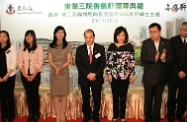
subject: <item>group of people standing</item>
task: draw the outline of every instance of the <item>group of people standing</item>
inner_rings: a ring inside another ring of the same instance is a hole
[[[17,51],[14,45],[10,43],[10,39],[8,31],[1,30],[0,33],[0,91],[1,113],[1,122],[13,122],[15,117],[15,106],[14,93],[16,73],[16,68],[18,67],[21,73],[21,77],[22,83],[24,87],[26,95],[26,99],[29,113],[27,122],[38,122],[40,115],[40,109],[39,88],[41,80],[41,74],[43,66],[43,59],[44,55],[42,46],[40,46],[37,42],[35,31],[31,30],[26,31],[23,43],[23,46],[21,46],[17,55]],[[61,26],[57,26],[54,31],[54,35],[53,40],[49,46],[48,51],[49,59],[51,67],[50,75],[51,89],[51,93],[53,97],[54,101],[55,109],[57,117],[57,122],[61,122],[65,121],[65,115],[64,115],[66,108],[66,97],[69,93],[69,73],[68,66],[70,62],[72,50],[70,44],[66,40],[66,34],[65,29]]]
[[[10,39],[9,34],[7,31],[1,30],[3,31],[0,31],[0,80],[0,91],[1,113],[1,122],[13,122],[15,117],[15,108],[14,91],[15,85],[16,71],[17,73],[16,68],[18,67],[21,73],[21,79],[26,92],[29,114],[28,121],[31,122],[29,121],[37,122],[40,116],[39,108],[40,104],[39,97],[39,88],[38,90],[40,83],[40,74],[42,70],[43,62],[43,48],[37,44],[35,32],[32,30],[28,30],[25,34],[24,41],[24,45],[20,47],[19,51],[17,56],[17,51],[14,45],[10,43]]]
[[[180,29],[180,34],[171,38],[170,40],[161,37],[161,27],[158,23],[154,23],[149,26],[149,30],[150,38],[143,41],[141,55],[141,60],[144,65],[144,72],[142,82],[143,80],[144,94],[144,106],[145,122],[160,122],[160,112],[162,99],[162,95],[166,82],[168,85],[168,101],[167,106],[168,118],[168,122],[174,122],[176,118],[180,122],[186,122],[183,116],[185,112],[186,108],[187,81],[187,76],[186,78],[187,70],[187,42],[186,44],[187,36],[187,22],[183,22]]]
[[[92,118],[95,122],[99,122],[99,115],[101,95],[101,90],[103,82],[103,72],[106,62],[106,73],[108,76],[108,80],[111,84],[112,93],[113,97],[113,117],[112,121],[115,122],[119,119],[123,122],[127,121],[125,120],[126,109],[126,100],[128,88],[130,83],[134,81],[135,68],[134,49],[132,44],[128,43],[128,34],[127,29],[121,26],[117,27],[114,33],[114,42],[110,44],[106,54],[103,46],[98,44],[94,42],[95,36],[94,31],[90,29],[86,30],[84,33],[85,44],[78,47],[76,53],[76,63],[78,70],[79,74],[78,81],[81,89],[83,101],[82,109],[84,116],[83,122],[87,122]],[[180,34],[169,39],[161,37],[161,28],[160,24],[156,23],[149,24],[149,28],[148,26],[150,38],[143,41],[141,52],[141,61],[144,67],[144,71],[142,80],[144,89],[144,108],[145,122],[160,122],[160,112],[162,99],[162,95],[166,82],[168,85],[168,102],[167,106],[168,116],[168,122],[174,122],[175,118],[181,122],[186,122],[183,116],[185,112],[186,108],[187,80],[186,74],[187,72],[187,46],[186,42],[187,38],[187,22],[183,22],[180,30]],[[94,103],[93,111],[91,108],[90,105],[90,86],[92,94]]]
[[[104,81],[103,75],[105,67],[108,80],[111,84],[113,99],[113,117],[112,121],[117,122],[119,118],[122,122],[126,121],[125,117],[126,111],[126,100],[129,84],[134,81],[135,69],[134,49],[132,44],[128,42],[129,36],[126,27],[120,26],[115,29],[114,36],[114,42],[110,44],[106,53],[104,46],[101,45],[94,42],[95,38],[95,32],[91,29],[87,29],[83,34],[85,43],[77,48],[75,61],[78,71],[78,81],[81,90],[83,103],[82,106],[83,118],[83,122],[87,122],[92,119],[96,122],[100,122],[99,115],[101,100],[101,95],[102,85]],[[141,60],[144,66],[144,72],[142,81],[144,89],[144,106],[145,122],[160,122],[160,111],[162,99],[162,94],[166,83],[168,83],[168,122],[174,122],[175,117],[181,122],[185,122],[183,117],[186,107],[187,79],[186,75],[187,71],[187,46],[186,42],[187,36],[187,22],[184,22],[181,27],[180,34],[174,37],[169,40],[161,37],[161,26],[157,23],[152,23],[149,27],[150,38],[143,41],[141,53]],[[10,43],[10,38],[7,31],[0,31],[0,96],[1,104],[2,122],[13,122],[15,115],[14,88],[15,86],[16,68],[18,67],[21,73],[21,78],[26,94],[29,113],[28,118],[28,122],[37,122],[40,116],[40,111],[39,88],[43,63],[43,50],[41,46],[37,44],[36,35],[33,30],[29,30],[25,33],[24,44],[20,48],[17,55],[14,45]],[[50,72],[51,94],[53,98],[56,115],[56,122],[65,122],[65,115],[67,99],[67,95],[69,94],[69,70],[68,66],[72,55],[72,49],[70,44],[66,40],[66,32],[63,26],[57,26],[54,30],[53,39],[48,48],[48,56],[51,67]],[[92,110],[90,104],[90,97],[91,93],[93,97],[94,106]]]

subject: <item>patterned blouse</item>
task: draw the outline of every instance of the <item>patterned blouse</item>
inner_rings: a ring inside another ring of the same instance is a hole
[[[114,77],[112,78],[124,80],[128,78],[130,74],[134,74],[135,72],[135,66],[134,53],[134,49],[132,45],[133,44],[128,43],[124,45],[117,47],[113,42],[109,47],[107,53],[107,64],[106,73],[109,74],[110,74]]]

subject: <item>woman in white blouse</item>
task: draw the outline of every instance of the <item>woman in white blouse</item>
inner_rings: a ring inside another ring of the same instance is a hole
[[[17,55],[16,48],[10,43],[10,39],[9,34],[7,31],[0,31],[0,89],[1,107],[1,122],[6,122],[8,119],[8,122],[13,122],[15,115],[15,104],[14,97],[15,79],[16,75],[17,59]]]

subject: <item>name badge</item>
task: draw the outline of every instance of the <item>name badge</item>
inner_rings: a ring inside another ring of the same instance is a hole
[[[102,54],[98,53],[95,55],[96,59],[100,57],[101,55]]]

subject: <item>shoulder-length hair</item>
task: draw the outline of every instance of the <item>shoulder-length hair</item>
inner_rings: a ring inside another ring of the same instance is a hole
[[[63,41],[62,47],[63,49],[66,48],[67,44],[68,44],[66,40],[66,32],[63,26],[58,26],[54,29],[53,36],[53,40],[51,44],[50,42],[50,47],[53,48],[55,48],[57,45],[57,41],[56,34],[59,30],[63,30],[64,32],[64,37],[62,41]]]
[[[117,37],[119,33],[120,34],[122,32],[126,33],[125,34],[125,38],[124,43],[127,43],[129,38],[128,32],[127,31],[125,27],[121,26],[120,26],[116,28],[114,34],[114,42],[117,43],[118,43]]]
[[[9,47],[10,49],[10,45],[11,46],[9,33],[5,30],[1,30],[3,31],[0,31],[0,35],[2,33],[6,34],[7,38],[7,40],[5,49],[6,51]]]
[[[23,51],[27,50],[25,49],[35,50],[37,48],[37,44],[36,35],[34,31],[35,30],[27,30],[25,34],[24,41],[24,47]],[[26,40],[26,37],[29,35],[31,35],[33,38],[32,46],[31,48],[29,44]]]

